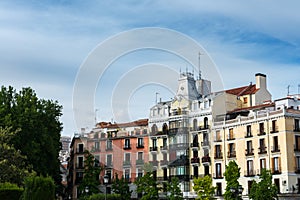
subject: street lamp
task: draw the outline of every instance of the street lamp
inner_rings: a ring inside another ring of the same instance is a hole
[[[107,186],[109,179],[109,177],[106,173],[103,177],[105,188],[105,200],[107,199]]]
[[[85,190],[86,195],[88,195],[89,191],[88,185],[87,187],[86,185]]]
[[[230,187],[230,192],[234,194],[236,199],[238,199],[239,195],[242,194],[243,190],[243,189],[242,185],[238,185],[238,187],[237,188],[233,187]]]

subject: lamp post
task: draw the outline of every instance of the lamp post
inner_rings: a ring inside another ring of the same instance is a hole
[[[238,197],[242,194],[243,190],[243,189],[242,185],[238,185],[238,187],[236,188],[234,187],[230,187],[231,194],[232,192],[234,194],[236,199],[240,199]]]
[[[109,179],[109,177],[106,173],[103,177],[105,188],[105,200],[107,199],[107,186]]]
[[[88,196],[89,190],[88,186],[86,186],[85,189],[86,196]]]

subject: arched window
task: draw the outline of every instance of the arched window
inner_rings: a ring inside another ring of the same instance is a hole
[[[164,123],[163,126],[163,134],[168,134],[168,127],[166,123]]]
[[[193,122],[193,129],[194,131],[197,130],[197,119],[194,119]]]
[[[151,134],[156,134],[158,130],[157,126],[155,125],[157,124],[154,124],[151,129]]]
[[[206,116],[204,119],[204,128],[207,129],[208,127],[208,118]]]

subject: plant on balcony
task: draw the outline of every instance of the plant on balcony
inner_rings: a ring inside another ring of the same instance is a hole
[[[271,200],[275,199],[277,196],[277,187],[272,182],[272,175],[270,171],[265,169],[262,169],[262,172],[260,176],[260,182],[253,181],[253,183],[250,192],[249,197],[254,200],[258,200],[262,199]]]
[[[121,179],[118,178],[118,174],[116,172],[115,179],[112,184],[112,188],[113,192],[120,195],[119,199],[124,200],[130,199],[132,191],[130,189],[128,183],[124,177],[123,175]]]
[[[177,177],[173,177],[170,182],[167,183],[167,192],[169,193],[167,197],[168,200],[183,200],[183,194],[180,189],[179,184],[180,183],[178,178]]]
[[[224,194],[225,200],[230,200],[237,199],[235,198],[242,199],[238,196],[239,197],[235,197],[235,194],[231,192],[230,188],[238,188],[239,184],[238,180],[240,176],[240,169],[235,161],[230,161],[226,167],[226,169],[224,174],[226,183],[226,190]]]
[[[213,196],[215,192],[216,187],[213,187],[212,182],[212,178],[210,176],[206,175],[207,176],[197,178],[193,180],[194,184],[193,188],[194,190],[197,194],[197,199],[202,200],[209,200],[213,199]]]
[[[95,161],[94,157],[90,152],[86,150],[84,153],[85,154],[84,169],[84,175],[82,181],[81,185],[80,183],[79,189],[83,195],[84,193],[85,195],[85,188],[88,188],[89,190],[89,195],[92,194],[98,193],[99,191],[98,187],[100,183],[99,180],[99,175],[101,171],[104,168],[95,166]]]

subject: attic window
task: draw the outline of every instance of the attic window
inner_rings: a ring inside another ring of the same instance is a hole
[[[244,104],[248,103],[248,99],[249,98],[245,97],[243,99]]]

